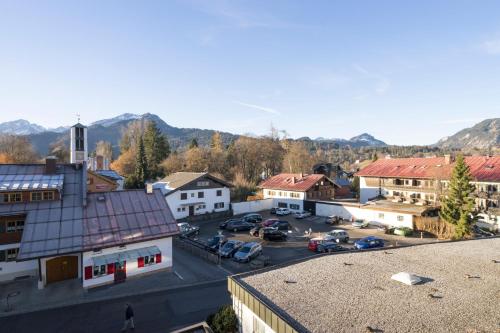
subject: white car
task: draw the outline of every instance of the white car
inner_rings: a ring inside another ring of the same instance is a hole
[[[363,220],[359,219],[351,223],[352,227],[357,228],[364,228],[368,226],[369,225],[368,221]]]
[[[276,211],[276,215],[278,216],[282,216],[291,214],[291,211],[287,208],[278,208]]]
[[[301,211],[294,213],[294,217],[297,219],[301,219],[311,216],[311,213],[307,211]]]
[[[327,240],[333,240],[337,242],[342,242],[347,243],[349,239],[349,237],[348,233],[344,230],[339,229],[335,229],[325,234],[324,239]]]

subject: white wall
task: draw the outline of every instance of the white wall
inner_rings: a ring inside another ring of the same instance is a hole
[[[379,195],[379,187],[370,187],[366,185],[366,178],[364,177],[359,177],[360,185],[360,203],[365,203],[370,199],[375,197]]]
[[[27,261],[15,262],[17,261],[0,262],[0,282],[9,281],[21,276],[38,276],[38,267],[37,260],[31,260]],[[3,250],[15,248],[19,248],[21,244],[17,243],[13,244],[0,245],[0,250]]]
[[[264,200],[260,200],[250,201],[244,202],[232,203],[232,207],[234,215],[257,212],[265,210],[270,210],[273,206],[274,200],[272,199],[262,199]]]
[[[238,318],[240,325],[240,333],[250,333],[259,332],[270,333],[274,333],[275,331],[257,316],[244,304],[239,300],[236,296],[232,295],[233,304],[233,308]],[[257,325],[255,325],[259,327],[254,327],[254,318]]]
[[[327,216],[336,215],[348,220],[355,219],[360,219],[378,222],[389,226],[400,227],[406,227],[413,228],[413,215],[395,212],[390,212],[379,210],[375,208],[363,208],[350,204],[336,204],[334,205],[330,204],[316,203],[316,216]],[[403,221],[398,221],[398,216],[402,217]],[[379,215],[383,213],[383,217]]]
[[[279,198],[275,198],[274,201],[273,206],[276,207],[280,207],[279,204],[280,203],[286,203],[288,208],[292,211],[294,212],[303,210],[303,203],[304,201],[299,199],[295,199]],[[299,206],[297,207],[299,208],[295,209],[290,208],[290,204],[293,204]]]
[[[201,189],[185,191],[176,191],[166,195],[167,202],[175,218],[180,219],[189,216],[189,207],[185,204],[196,203],[204,203],[207,208],[198,210],[195,209],[194,214],[197,215],[208,213],[225,211],[229,210],[230,200],[230,190],[226,187],[217,188]],[[214,203],[224,202],[224,208],[218,209],[214,209]],[[181,193],[187,193],[187,200],[181,200]],[[198,198],[198,192],[204,192],[204,198]],[[218,190],[222,190],[222,195],[218,196],[216,195]],[[179,212],[177,208],[185,208],[185,210]]]
[[[305,192],[289,191],[277,190],[267,189],[263,189],[263,195],[264,199],[271,198],[288,198],[297,200],[304,200],[305,198]],[[292,198],[291,193],[298,195],[297,197],[293,197]],[[273,195],[269,193],[270,191],[274,193]]]
[[[172,237],[131,244],[128,244],[123,248],[116,247],[106,248],[99,252],[88,251],[83,253],[83,267],[93,266],[92,258],[104,255],[122,252],[129,250],[144,248],[152,246],[156,246],[160,249],[162,257],[161,263],[149,265],[139,268],[138,265],[137,259],[129,259],[126,263],[126,273],[127,277],[139,275],[161,269],[171,268],[173,263],[172,250]],[[114,273],[86,280],[83,277],[83,287],[87,288],[109,283],[113,283],[114,279]]]

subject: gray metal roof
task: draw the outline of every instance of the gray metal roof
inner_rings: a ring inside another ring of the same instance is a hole
[[[63,186],[64,180],[64,174],[29,174],[7,175],[0,175],[0,192],[5,191],[20,191],[35,190],[52,189],[61,190]]]
[[[70,253],[164,237],[177,234],[178,228],[175,220],[160,190],[155,190],[153,194],[148,194],[143,190],[124,191],[86,194],[86,167],[68,164],[57,166],[56,174],[63,176],[64,182],[61,200],[17,203],[0,205],[0,215],[26,215],[25,224],[17,260],[24,260]],[[44,175],[44,165],[0,165],[0,175]],[[87,206],[83,205],[85,194]]]
[[[90,193],[87,198],[87,206],[84,212],[83,223],[84,227],[83,250],[89,250],[104,247],[108,247],[171,236],[179,233],[177,224],[160,190],[154,190],[152,194],[148,194],[143,190],[128,190],[99,193]]]
[[[125,178],[123,177],[113,170],[97,170],[93,172],[95,172],[100,175],[111,179],[114,180],[122,180]]]

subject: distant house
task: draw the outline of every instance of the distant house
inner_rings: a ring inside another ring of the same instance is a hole
[[[319,163],[313,166],[313,174],[322,174],[331,179],[335,179],[335,183],[340,186],[335,189],[335,198],[352,198],[351,184],[353,176],[353,173],[347,172],[339,165],[335,165],[331,163]]]
[[[231,184],[208,173],[184,172],[178,172],[172,174],[153,184],[153,187],[162,191],[169,206],[175,218],[180,219],[190,216],[199,215],[208,213],[228,211],[230,208],[230,192]]]
[[[109,180],[117,185],[113,190],[123,190],[124,186],[124,177],[120,175],[115,171],[110,169],[110,163],[109,159],[104,157],[100,155],[88,158],[88,169],[94,173],[101,176],[105,179]]]
[[[288,208],[294,211],[303,210],[303,200],[332,200],[335,196],[335,189],[340,188],[336,183],[326,176],[322,174],[314,174],[308,175],[283,173],[271,177],[263,181],[258,187],[262,189],[264,199],[276,199],[277,207]]]
[[[97,192],[101,192],[114,191],[118,189],[118,183],[115,181],[107,177],[105,177],[94,171],[87,170],[87,191],[93,193]]]

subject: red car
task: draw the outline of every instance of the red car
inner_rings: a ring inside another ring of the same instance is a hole
[[[320,243],[321,243],[323,239],[319,238],[312,238],[314,239],[310,239],[308,245],[308,249],[314,252],[317,252],[317,248]]]

